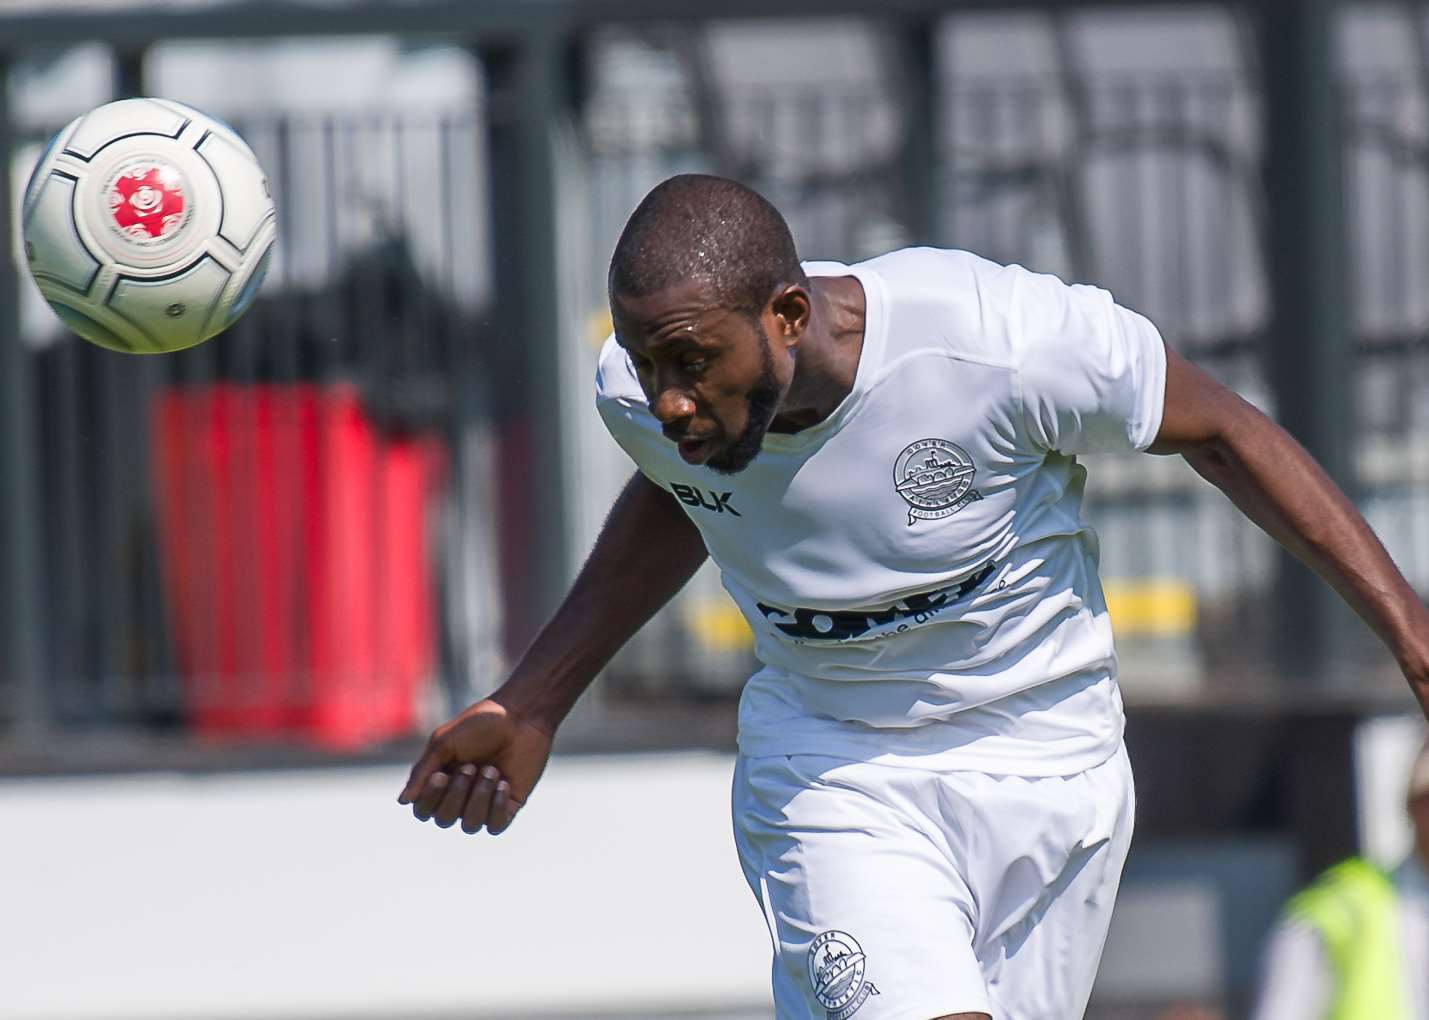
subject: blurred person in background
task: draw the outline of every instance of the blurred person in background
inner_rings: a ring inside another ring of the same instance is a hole
[[[1429,747],[1426,743],[1412,767],[1407,794],[1407,808],[1414,834],[1414,849],[1389,873],[1363,858],[1354,857],[1331,867],[1291,900],[1267,944],[1262,984],[1252,1020],[1429,1020]]]

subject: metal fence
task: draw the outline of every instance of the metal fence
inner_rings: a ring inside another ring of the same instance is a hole
[[[281,207],[281,235],[263,297],[223,340],[159,358],[117,357],[69,337],[26,291],[27,382],[35,396],[40,534],[46,653],[40,677],[4,676],[5,706],[20,705],[19,733],[56,726],[199,728],[217,739],[286,739],[298,733],[339,748],[407,734],[426,722],[420,706],[433,700],[432,681],[443,681],[453,701],[502,645],[492,438],[501,426],[485,393],[491,342],[482,312],[489,280],[479,117],[391,113],[368,116],[255,118],[235,123],[268,170]],[[387,723],[365,731],[360,706],[393,701]],[[423,534],[400,541],[393,533],[417,524]],[[43,130],[20,153],[36,159]]]
[[[1421,592],[1429,588],[1429,400],[1429,297],[1418,284],[1429,270],[1429,90],[1423,77],[1380,77],[1362,80],[1348,93],[1348,199],[1355,229],[1352,235],[1354,316],[1358,335],[1356,393],[1357,418],[1356,445],[1364,511]]]
[[[1229,74],[1141,74],[1068,81],[1053,77],[954,80],[942,97],[939,242],[1103,287],[1152,318],[1175,347],[1272,415],[1276,407],[1265,376],[1269,303],[1265,258],[1260,99],[1250,80]],[[691,101],[618,97],[595,109],[587,135],[598,228],[590,259],[596,267],[644,187],[680,169],[727,169],[750,181],[784,210],[805,255],[853,260],[897,247],[910,232],[900,217],[897,164],[903,146],[894,91],[810,89],[757,94],[737,91],[714,113],[725,121],[719,146],[712,147]],[[1267,538],[1178,458],[1093,458],[1087,511],[1101,532],[1103,570],[1123,652],[1123,681],[1131,697],[1272,694],[1276,550]],[[1429,316],[1422,291],[1411,284],[1429,269],[1425,147],[1423,82],[1404,78],[1344,81],[1350,223],[1354,248],[1355,412],[1344,426],[1356,436],[1360,504],[1416,586],[1429,591],[1429,421],[1423,337]],[[626,653],[615,687],[736,690],[751,664],[711,569]],[[700,648],[698,676],[671,664],[689,662],[689,647]],[[626,468],[618,454],[609,463],[613,478]]]
[[[511,643],[502,630],[503,607],[527,570],[530,537],[503,500],[501,478],[534,456],[522,433],[534,382],[505,376],[503,344],[486,315],[492,281],[484,111],[445,118],[407,111],[340,117],[263,116],[237,124],[268,167],[281,208],[279,254],[263,298],[229,336],[158,360],[117,357],[68,338],[41,313],[27,312],[27,384],[34,396],[46,659],[41,676],[0,676],[0,711],[12,737],[55,725],[187,733],[202,716],[215,734],[312,735],[314,699],[404,701],[387,731],[337,728],[334,746],[399,736],[492,682]],[[1104,286],[1157,321],[1172,343],[1270,411],[1263,369],[1267,323],[1258,94],[1237,76],[1141,76],[1104,79],[953,80],[940,100],[938,241]],[[561,290],[578,296],[568,323],[568,396],[588,402],[588,371],[604,332],[603,271],[614,236],[645,189],[673,171],[707,168],[741,175],[786,211],[805,257],[856,260],[902,244],[908,234],[895,171],[906,140],[893,89],[760,91],[742,88],[717,96],[593,94],[570,140],[563,224],[574,254]],[[1424,83],[1401,78],[1345,83],[1359,414],[1353,422],[1364,507],[1422,591],[1429,581],[1429,367],[1424,352],[1429,252]],[[1130,692],[1165,690],[1139,675],[1168,674],[1182,693],[1201,692],[1215,675],[1264,676],[1272,553],[1267,541],[1177,461],[1144,458],[1095,464],[1089,511],[1104,533],[1104,567],[1130,658]],[[618,659],[600,696],[728,697],[749,670],[748,640],[709,570]],[[565,465],[583,480],[564,509],[576,549],[584,548],[629,467],[589,414],[573,416]],[[430,541],[390,546],[394,505],[382,469],[417,449],[432,453],[418,506]],[[338,442],[305,417],[345,408],[366,487],[337,497]],[[401,557],[406,581],[429,593],[432,613],[398,634],[392,561]],[[321,565],[304,560],[319,533],[343,532]],[[357,608],[317,608],[314,576]],[[325,666],[313,656],[322,611],[331,652]],[[365,642],[363,654],[344,659],[341,646]],[[183,523],[184,550],[165,535]],[[366,573],[342,575],[358,559]]]

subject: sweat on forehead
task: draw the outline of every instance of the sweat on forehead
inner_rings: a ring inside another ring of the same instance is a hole
[[[758,311],[781,284],[806,283],[789,229],[780,213],[760,195],[735,181],[709,175],[689,174],[669,178],[651,191],[631,215],[616,246],[610,265],[608,284],[612,303],[617,295],[644,297],[694,279],[707,284],[714,302],[725,308]]]

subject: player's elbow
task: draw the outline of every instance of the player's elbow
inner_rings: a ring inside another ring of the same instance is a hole
[[[1203,478],[1220,488],[1224,488],[1234,475],[1236,463],[1234,452],[1228,443],[1221,437],[1215,437],[1180,451],[1187,463]]]

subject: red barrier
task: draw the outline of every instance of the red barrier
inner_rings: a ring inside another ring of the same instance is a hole
[[[411,732],[423,686],[437,670],[431,510],[445,480],[445,454],[440,442],[429,438],[381,440],[351,387],[219,385],[172,389],[155,400],[152,421],[161,564],[186,716],[195,732],[217,738],[302,738],[330,748],[352,748]]]

